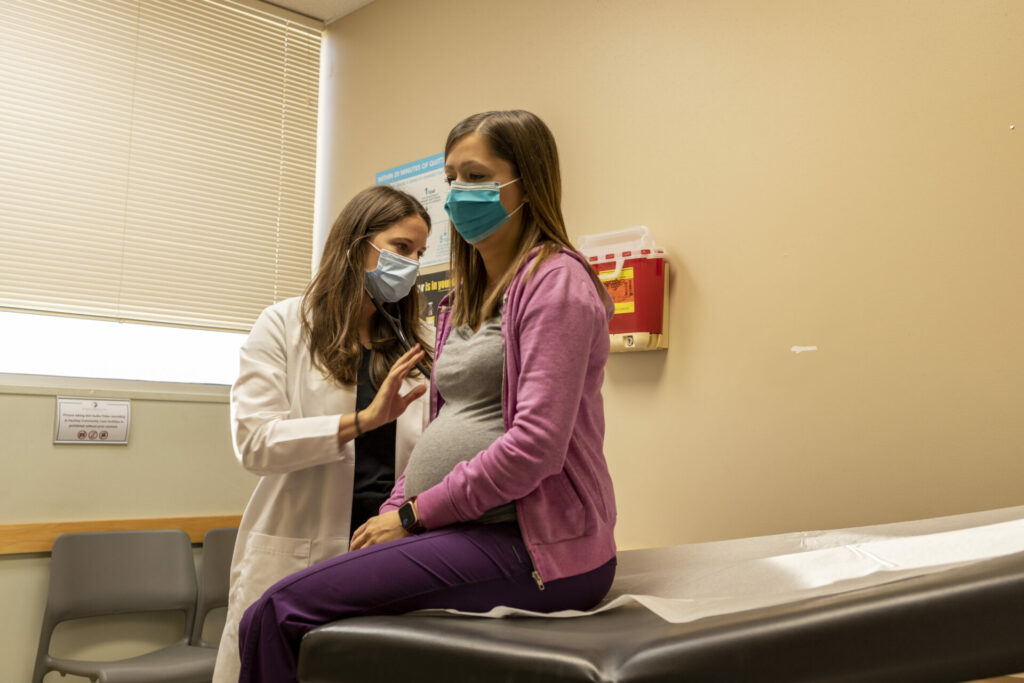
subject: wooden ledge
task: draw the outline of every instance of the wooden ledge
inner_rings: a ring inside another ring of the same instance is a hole
[[[187,533],[193,543],[201,543],[206,532],[210,529],[224,527],[238,527],[240,523],[240,515],[228,516],[181,517],[62,522],[15,524],[0,525],[0,555],[27,553],[50,552],[54,541],[58,535],[65,533],[82,532],[162,529],[180,529]]]

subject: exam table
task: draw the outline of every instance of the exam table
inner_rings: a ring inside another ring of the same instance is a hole
[[[405,615],[355,618],[328,624],[308,634],[300,647],[299,680],[303,683],[396,681],[609,681],[632,682],[689,681],[899,681],[966,681],[1024,671],[1024,507],[906,523],[621,552],[613,599],[593,613],[544,617],[499,610],[482,617],[427,611]]]

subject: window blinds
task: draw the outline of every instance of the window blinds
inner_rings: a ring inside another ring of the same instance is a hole
[[[320,37],[320,30],[247,2],[227,0],[3,0],[0,4],[0,308],[225,330],[246,330],[264,306],[301,292],[310,278]]]

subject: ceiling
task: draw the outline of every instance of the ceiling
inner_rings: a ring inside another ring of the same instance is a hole
[[[354,11],[359,8],[372,2],[374,0],[272,0],[272,4],[324,22],[326,24]]]

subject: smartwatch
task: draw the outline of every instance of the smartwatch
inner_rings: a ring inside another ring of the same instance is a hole
[[[413,504],[415,496],[401,505],[398,510],[401,526],[408,532],[412,534],[417,534],[422,533],[425,529],[418,518],[414,509]]]

